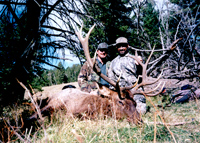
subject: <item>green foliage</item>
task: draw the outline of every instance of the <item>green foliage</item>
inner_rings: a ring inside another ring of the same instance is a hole
[[[47,70],[43,71],[43,73],[39,76],[35,78],[34,79],[31,84],[33,87],[34,88],[41,90],[42,87],[47,86],[55,85],[65,83],[76,82],[77,80],[78,75],[80,71],[81,65],[77,64],[75,64],[71,67],[68,67],[65,69],[61,62],[59,62],[57,67],[59,67],[59,69],[55,68],[51,70]]]
[[[121,36],[125,37],[129,40],[129,45],[142,48],[147,49],[148,45],[147,44],[148,42],[153,45],[156,44],[158,49],[160,45],[159,28],[158,12],[155,8],[155,3],[149,0],[145,2],[141,7],[137,4],[141,2],[133,1],[118,0],[116,1],[107,0],[105,1],[100,0],[98,1],[87,1],[87,9],[88,11],[94,19],[92,21],[87,18],[84,21],[85,27],[91,27],[95,22],[97,25],[90,37],[90,49],[91,55],[94,55],[95,49],[100,42],[107,42],[110,46],[110,44],[114,44],[116,39]],[[115,47],[111,46],[109,54],[111,61],[115,57],[117,52]],[[139,13],[139,17],[137,17],[136,13]],[[85,30],[88,31],[88,29]]]
[[[156,139],[158,142],[162,142],[164,140],[168,142],[172,141],[172,136],[171,138],[169,131],[165,128],[167,127],[162,126],[158,126],[157,129]],[[145,126],[145,129],[143,130],[147,131],[145,137],[144,135],[144,140],[147,141],[153,141],[154,139],[154,127],[152,126]]]
[[[58,68],[60,69],[54,69],[55,79],[55,83],[58,84],[66,83],[67,81],[65,77],[65,69],[61,62],[58,63]]]
[[[75,64],[71,67],[68,67],[65,71],[67,72],[65,72],[67,76],[67,80],[68,84],[70,82],[76,82],[78,77],[79,71],[80,73],[81,65],[77,64]]]
[[[131,36],[130,45],[143,49],[149,49],[149,45],[147,43],[151,44],[152,45],[156,45],[156,48],[160,49],[160,44],[159,25],[160,27],[159,20],[159,15],[158,10],[155,9],[155,5],[156,6],[154,1],[152,2],[151,0],[147,0],[146,2],[139,6],[137,2],[133,3],[134,8],[131,10],[135,11],[133,10],[137,11],[132,13],[134,13],[131,18],[137,28],[138,29],[131,29]],[[146,57],[145,55],[144,57]]]
[[[94,21],[97,25],[95,29],[92,33],[90,37],[90,50],[92,53],[92,55],[94,55],[95,49],[99,43],[103,42],[107,42],[110,46],[110,44],[114,44],[116,39],[121,36],[123,36],[129,38],[131,34],[129,29],[133,28],[133,25],[131,20],[129,17],[131,13],[130,9],[125,6],[128,2],[129,1],[115,0],[117,1],[109,0],[100,0],[96,1],[88,1],[87,4],[87,9],[90,14],[94,19],[95,20],[84,19],[84,23],[87,27],[91,27],[94,23]],[[110,47],[110,59],[113,59],[116,55],[115,49],[114,47]]]
[[[42,89],[42,87],[52,85],[50,82],[51,81],[48,76],[48,74],[51,72],[46,70],[42,72],[44,73],[41,74],[41,76],[37,76],[36,79],[35,77],[31,83],[32,87],[41,91]]]
[[[146,4],[142,9],[142,17],[141,17],[143,24],[143,28],[145,32],[148,36],[148,37],[147,41],[150,41],[151,45],[152,45],[156,44],[157,48],[158,46],[159,48],[158,41],[160,41],[159,28],[159,21],[158,17],[159,15],[158,11],[156,11],[154,7],[156,6],[154,4],[153,6],[150,2]],[[145,35],[140,35],[143,36]]]

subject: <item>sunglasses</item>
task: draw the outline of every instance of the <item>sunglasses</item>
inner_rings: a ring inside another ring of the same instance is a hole
[[[121,44],[117,44],[116,47],[118,48],[123,47],[127,47],[128,44],[126,43],[119,43]]]
[[[102,52],[108,52],[108,50],[106,49],[98,49]]]

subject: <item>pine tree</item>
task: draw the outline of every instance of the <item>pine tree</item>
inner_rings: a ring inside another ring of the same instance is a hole
[[[81,67],[81,65],[77,64],[75,64],[71,67],[66,68],[66,72],[67,78],[68,76],[67,82],[77,82],[78,75],[80,71]]]
[[[84,21],[86,27],[91,27],[95,22],[97,25],[95,29],[92,33],[90,37],[90,45],[91,51],[93,51],[92,55],[95,55],[93,54],[99,43],[103,42],[107,42],[110,46],[110,44],[114,44],[116,39],[121,36],[129,38],[131,34],[129,29],[133,28],[133,25],[131,20],[129,16],[130,16],[131,13],[130,8],[126,7],[126,4],[128,4],[128,1],[118,0],[112,1],[114,0],[101,0],[95,1],[87,0],[86,5],[87,3],[87,8],[89,14],[94,18],[93,21],[86,19]],[[115,47],[110,47],[111,52],[110,53],[111,58],[109,59],[113,59],[116,55],[115,56],[116,51]]]
[[[61,84],[65,82],[64,80],[65,78],[65,69],[61,62],[59,62],[58,65],[58,69],[55,69],[55,74],[56,84]]]

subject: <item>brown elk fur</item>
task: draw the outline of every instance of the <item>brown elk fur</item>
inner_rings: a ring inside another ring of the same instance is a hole
[[[110,95],[96,96],[98,95],[92,95],[88,93],[80,91],[79,89],[70,88],[62,91],[51,98],[46,106],[40,110],[42,113],[46,111],[51,112],[57,109],[65,109],[68,115],[72,115],[80,118],[95,119],[99,117],[104,117],[109,116],[118,119],[126,118],[129,122],[137,124],[141,122],[141,119],[139,114],[136,109],[136,102],[131,98],[127,98],[123,100],[119,99],[118,94],[118,93],[114,91],[107,88],[107,90]],[[36,119],[37,117],[37,112],[30,117],[30,119]],[[127,91],[123,93],[129,94],[129,92]],[[103,87],[103,90],[105,90],[105,87]]]

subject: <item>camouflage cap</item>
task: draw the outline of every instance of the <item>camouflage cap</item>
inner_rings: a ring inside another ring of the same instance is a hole
[[[119,37],[116,41],[116,45],[122,43],[127,43],[128,45],[128,41],[127,38],[123,37]]]
[[[107,49],[108,48],[108,44],[104,42],[99,44],[97,49],[99,50],[100,49]]]

